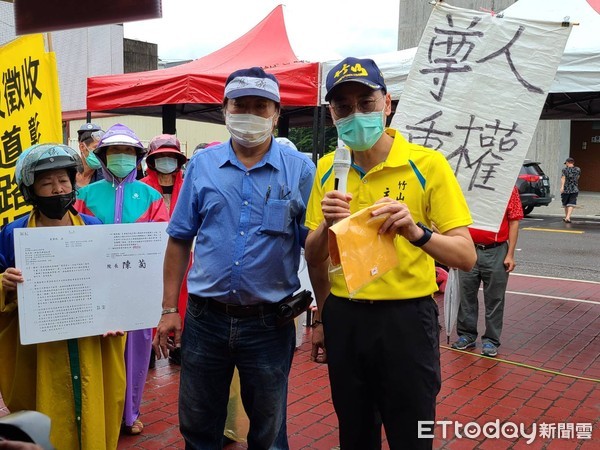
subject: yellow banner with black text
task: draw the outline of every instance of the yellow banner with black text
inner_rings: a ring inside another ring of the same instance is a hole
[[[40,143],[63,142],[59,88],[55,53],[46,51],[42,33],[18,38],[0,47],[0,212],[1,226],[30,211],[30,207],[26,205],[14,181],[14,166],[19,155],[30,146]]]

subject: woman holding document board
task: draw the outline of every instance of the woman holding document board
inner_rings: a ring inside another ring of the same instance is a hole
[[[125,366],[123,356],[126,341],[122,332],[108,332],[104,335],[58,341],[24,346],[20,344],[18,312],[17,284],[27,282],[15,266],[14,241],[14,229],[30,227],[73,226],[101,224],[100,220],[85,214],[78,214],[73,207],[75,200],[75,177],[84,168],[76,151],[61,144],[38,144],[24,151],[17,160],[14,179],[25,201],[33,206],[31,213],[6,225],[0,233],[0,348],[2,359],[0,366],[0,390],[3,400],[10,411],[38,410],[51,418],[51,440],[54,446],[61,449],[113,449],[117,446],[125,395]]]

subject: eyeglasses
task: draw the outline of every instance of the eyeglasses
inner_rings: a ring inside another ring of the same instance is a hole
[[[102,139],[102,138],[105,134],[105,132],[101,130],[97,131],[92,132],[90,137],[95,141],[98,141]]]
[[[81,134],[79,138],[79,142],[84,143],[84,146],[87,143],[98,142],[102,139],[105,134],[105,132],[101,130],[91,132],[87,131]]]
[[[339,103],[335,101],[331,102],[331,107],[335,113],[338,118],[342,118],[346,117],[351,114],[356,110],[362,113],[369,113],[375,111],[378,101],[385,97],[381,96],[380,98],[374,99],[369,97],[360,99],[357,103],[353,104],[346,103],[342,102]]]

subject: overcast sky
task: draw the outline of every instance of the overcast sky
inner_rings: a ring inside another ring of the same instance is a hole
[[[393,51],[397,50],[397,37],[399,0],[162,0],[163,17],[159,19],[125,23],[124,37],[158,44],[159,58],[166,61],[198,58],[217,50],[243,35],[264,18],[279,4],[284,4],[284,17],[291,46],[300,59],[311,61],[323,61],[350,56],[362,56]]]

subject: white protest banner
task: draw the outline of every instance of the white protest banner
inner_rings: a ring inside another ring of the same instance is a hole
[[[476,228],[492,231],[498,231],[511,192],[526,154],[571,29],[571,24],[530,21],[501,17],[489,13],[462,9],[440,2],[435,5],[422,38],[391,126],[397,129],[411,142],[435,149],[443,153],[454,170],[469,204]]]
[[[104,334],[108,330],[132,330],[155,327],[160,318],[162,294],[162,275],[164,255],[167,240],[166,223],[138,223],[134,224],[24,228],[14,230],[16,268],[21,268],[25,282],[18,284],[19,320],[21,344],[29,344]]]

